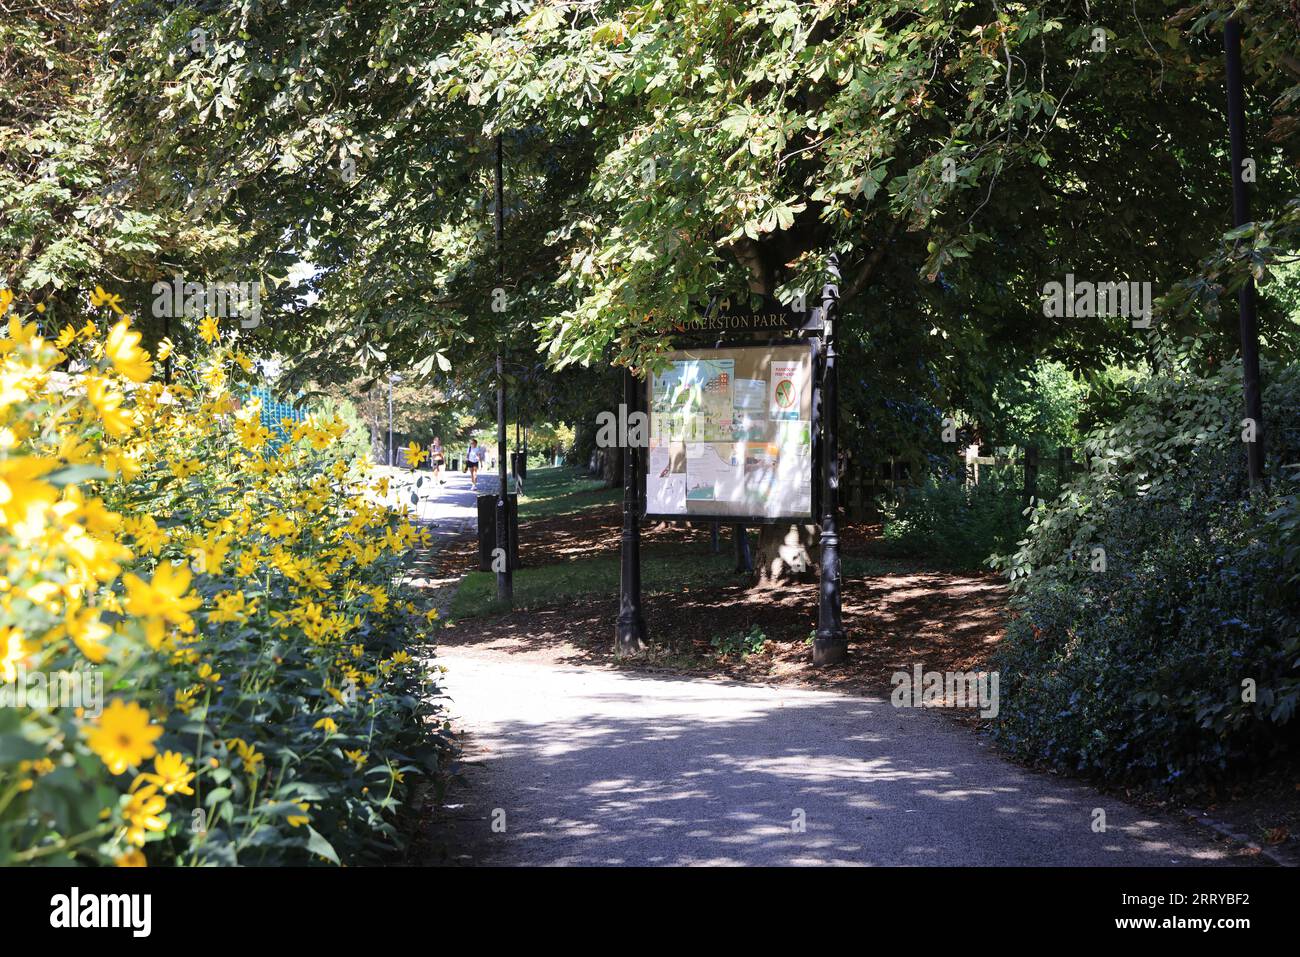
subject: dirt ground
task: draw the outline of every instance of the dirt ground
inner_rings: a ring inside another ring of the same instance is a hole
[[[438,642],[450,646],[471,645],[562,662],[795,682],[815,687],[879,692],[890,688],[889,675],[922,662],[926,670],[961,671],[982,668],[1001,634],[1006,591],[995,575],[929,571],[901,572],[864,576],[844,575],[842,589],[843,624],[850,639],[850,659],[843,667],[813,670],[809,640],[817,622],[817,586],[814,581],[772,589],[751,588],[741,575],[724,575],[715,583],[693,586],[671,594],[647,594],[642,601],[647,631],[656,646],[648,660],[620,663],[613,656],[613,623],[617,614],[617,596],[598,597],[484,619],[469,619],[443,629]],[[607,506],[572,515],[522,522],[519,555],[524,566],[618,556],[622,516],[617,506]],[[762,654],[719,656],[710,644],[712,638],[747,632],[759,620],[768,641]],[[874,558],[879,526],[855,523],[842,530],[843,555]],[[643,529],[644,544],[709,541],[709,530],[662,523]],[[468,572],[478,567],[474,542],[460,542],[443,552],[442,576]],[[723,550],[732,548],[728,533],[723,531]]]

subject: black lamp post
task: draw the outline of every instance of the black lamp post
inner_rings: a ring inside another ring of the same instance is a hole
[[[616,624],[615,651],[618,656],[638,655],[644,652],[647,646],[646,628],[641,609],[641,581],[639,543],[639,490],[638,451],[625,440],[622,446],[624,494],[621,547],[620,607]],[[629,368],[623,372],[624,384],[624,402],[629,415],[638,408],[638,391],[635,378]]]
[[[400,381],[400,376],[394,373],[389,375],[388,380],[388,434],[387,463],[390,467],[395,465],[394,433],[393,422],[393,395],[394,385]]]
[[[814,665],[832,665],[847,658],[847,640],[842,624],[840,582],[840,565],[837,522],[838,470],[837,443],[838,411],[837,379],[834,325],[837,318],[838,282],[838,261],[833,257],[830,265],[836,283],[824,287],[821,302],[825,351],[822,380],[820,419],[822,426],[821,446],[823,486],[821,498],[822,513],[820,542],[821,552],[819,587],[818,624],[813,641]]]
[[[512,552],[509,539],[507,496],[507,457],[506,398],[503,350],[499,347],[496,358],[497,398],[498,491],[496,510],[494,563],[497,568],[497,597],[499,602],[510,604],[513,599],[513,587],[511,562]],[[503,207],[503,151],[501,134],[495,136],[495,224],[497,248],[497,275],[499,287],[503,282],[504,265],[503,258],[504,228]]]
[[[1255,423],[1254,441],[1247,443],[1248,476],[1253,489],[1264,483],[1264,432],[1255,291],[1253,277],[1248,275],[1239,293],[1239,329],[1243,367],[1243,382],[1246,416]],[[1225,25],[1225,43],[1234,226],[1239,227],[1249,221],[1248,194],[1243,176],[1246,159],[1244,120],[1244,99],[1241,54],[1241,22],[1231,18]]]

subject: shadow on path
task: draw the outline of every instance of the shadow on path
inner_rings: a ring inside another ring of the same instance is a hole
[[[894,707],[878,699],[740,683],[667,678],[454,654],[438,660],[448,666],[452,708],[474,735],[467,759],[478,762],[463,814],[480,831],[482,863],[607,865],[700,864],[1042,865],[1051,866],[1211,864],[1244,863],[1233,851],[1185,824],[1151,815],[1078,784],[1022,770],[996,757],[983,743],[932,714]],[[1094,832],[1095,808],[1105,811],[1107,830]]]

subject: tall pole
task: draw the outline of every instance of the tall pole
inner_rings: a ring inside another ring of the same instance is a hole
[[[733,525],[733,549],[735,560],[735,572],[746,574],[754,572],[746,525],[737,523]]]
[[[1264,481],[1264,428],[1259,358],[1255,288],[1252,276],[1248,275],[1239,293],[1239,325],[1243,371],[1243,386],[1246,415],[1254,424],[1254,441],[1247,443],[1248,474],[1252,489],[1260,487]],[[1249,221],[1248,194],[1244,177],[1246,160],[1243,79],[1241,57],[1241,22],[1230,18],[1225,27],[1225,40],[1230,146],[1232,170],[1234,227],[1239,227]]]
[[[621,548],[620,603],[616,624],[615,651],[618,656],[638,655],[644,652],[647,646],[646,628],[641,609],[641,584],[639,542],[639,509],[637,452],[626,439],[622,444],[624,491]],[[623,376],[625,406],[629,416],[637,409],[637,395],[636,380],[630,369],[625,369]]]
[[[496,557],[504,556],[504,561],[497,561],[497,597],[499,602],[509,604],[513,601],[512,552],[509,536],[507,497],[507,456],[506,401],[503,349],[499,346],[496,357],[497,399],[498,490],[495,530]],[[503,172],[503,151],[501,134],[495,136],[495,224],[497,251],[497,276],[499,287],[503,288],[504,264]]]
[[[387,454],[387,464],[391,467],[394,463],[393,436],[393,383],[391,377],[388,380],[388,431]]]
[[[823,490],[821,497],[822,516],[820,541],[821,551],[819,586],[818,623],[813,642],[814,664],[818,666],[836,663],[847,659],[847,640],[842,623],[840,583],[840,564],[837,523],[838,471],[837,440],[838,414],[837,376],[834,325],[837,319],[838,282],[839,276],[837,258],[833,256],[830,265],[835,283],[824,286],[821,305],[825,348],[820,409]]]

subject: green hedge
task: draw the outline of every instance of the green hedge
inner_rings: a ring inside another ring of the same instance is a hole
[[[1300,597],[1297,593],[1295,472],[1284,467],[1300,460],[1294,434],[1284,427],[1300,413],[1300,375],[1295,368],[1266,368],[1265,421],[1282,424],[1269,437],[1271,489],[1250,497],[1244,478],[1240,365],[1228,365],[1211,375],[1195,374],[1196,348],[1161,355],[1168,372],[1151,378],[1123,420],[1090,436],[1091,470],[1076,478],[1059,499],[1037,508],[1020,549],[995,562],[1013,577],[1013,619],[993,662],[1001,674],[1002,703],[993,731],[1000,743],[1024,758],[1117,781],[1208,784],[1268,761],[1295,743],[1294,715],[1300,690]]]

